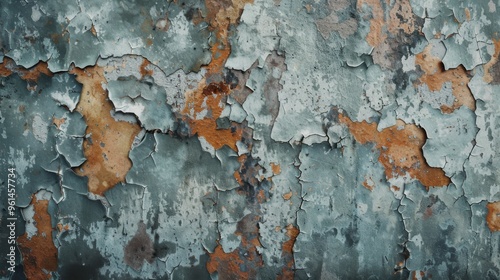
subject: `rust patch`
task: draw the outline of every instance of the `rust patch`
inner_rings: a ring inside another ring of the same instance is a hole
[[[61,125],[65,123],[66,119],[64,118],[57,118],[53,117],[52,121],[55,126],[59,129],[60,129]]]
[[[143,57],[143,62],[141,63],[139,71],[141,75],[141,77],[150,76],[152,76],[154,72],[152,69],[148,69],[148,65],[149,67],[151,64],[151,63],[148,59],[144,58]]]
[[[52,238],[52,234],[51,217],[48,212],[49,200],[38,200],[34,195],[31,202],[34,208],[34,219],[37,230],[37,234],[29,238],[27,233],[24,234],[17,239],[22,256],[24,269],[27,279],[44,280],[52,279],[52,272],[56,272],[58,265],[57,259],[58,254],[57,249],[54,244]]]
[[[225,253],[220,244],[215,248],[214,252],[209,254],[209,259],[206,265],[207,269],[210,274],[217,272],[219,279],[223,280],[242,279],[255,279],[257,270],[258,268],[263,266],[262,256],[258,253],[257,248],[262,246],[258,238],[259,234],[258,224],[260,217],[253,214],[249,214],[242,218],[242,220],[238,222],[235,234],[241,237],[240,247],[229,253]]]
[[[455,101],[451,107],[445,106],[441,106],[441,111],[444,113],[450,113],[462,106],[466,106],[473,111],[475,110],[475,100],[468,86],[470,78],[465,68],[461,65],[455,69],[444,70],[444,66],[440,59],[431,54],[432,45],[428,45],[423,52],[416,55],[415,63],[419,66],[424,73],[415,85],[416,86],[423,84],[426,84],[431,91],[439,91],[446,82],[451,82],[452,86],[452,93],[455,97]]]
[[[0,65],[0,76],[5,77],[7,77],[11,75],[12,74],[12,70],[10,68],[12,67],[13,61],[10,59],[6,57],[5,56],[1,64]]]
[[[471,20],[471,16],[470,9],[466,7],[464,11],[465,12],[466,20],[469,21]]]
[[[375,188],[375,184],[371,178],[367,178],[362,184],[365,188],[371,191]]]
[[[447,186],[450,182],[450,178],[447,177],[442,169],[430,167],[424,159],[422,149],[426,139],[425,131],[413,124],[406,124],[402,121],[398,120],[396,125],[385,129],[379,132],[376,123],[358,122],[353,122],[346,116],[339,114],[339,121],[347,125],[351,133],[359,143],[364,144],[370,142],[375,144],[380,153],[378,160],[384,166],[386,178],[389,179],[409,174],[411,178],[417,179],[427,188],[432,187]]]
[[[103,89],[102,84],[107,82],[103,74],[103,69],[97,66],[81,69],[72,69],[70,73],[75,74],[77,81],[83,85],[80,100],[76,110],[83,115],[87,124],[86,134],[91,136],[84,140],[83,146],[84,154],[87,160],[80,168],[75,169],[76,173],[81,176],[88,176],[88,187],[89,191],[98,195],[102,195],[118,183],[125,181],[125,176],[133,164],[128,157],[128,154],[134,139],[140,130],[139,125],[121,121],[117,121],[111,116],[110,111],[114,108],[107,97],[107,92]]]
[[[495,52],[492,56],[489,62],[484,65],[484,73],[483,80],[487,83],[495,84],[496,85],[500,84],[500,64],[499,60],[500,50],[500,40],[493,40],[495,48]]]
[[[500,231],[500,201],[496,201],[498,202],[493,202],[486,204],[488,211],[486,218],[487,224],[491,232],[498,231]]]
[[[90,32],[91,31],[92,34],[96,37],[97,37],[97,32],[95,27],[93,23],[91,26]]]
[[[206,20],[209,25],[211,30],[215,31],[216,39],[215,44],[211,46],[212,59],[209,65],[207,66],[208,74],[213,74],[221,72],[227,59],[231,52],[231,47],[228,38],[228,32],[230,25],[237,24],[240,17],[243,11],[245,4],[249,3],[253,3],[253,0],[228,0],[224,1],[212,0],[205,0],[205,4],[207,8],[207,13]]]
[[[291,192],[286,193],[282,195],[283,199],[287,201],[290,200],[293,195],[293,192],[289,191]]]
[[[242,138],[243,130],[241,125],[233,123],[230,129],[217,129],[216,119],[220,116],[225,105],[226,96],[230,93],[230,87],[222,81],[218,82],[213,80],[220,79],[225,64],[231,52],[231,47],[228,38],[229,27],[237,23],[242,13],[244,7],[246,3],[251,3],[251,0],[237,0],[225,1],[205,0],[205,4],[207,8],[207,13],[205,19],[209,25],[209,29],[215,33],[215,42],[211,47],[211,61],[205,68],[207,72],[204,79],[202,79],[195,90],[186,92],[186,105],[182,113],[189,116],[188,122],[190,126],[192,135],[197,134],[202,137],[216,149],[220,149],[222,146],[226,145],[237,152],[236,142]],[[207,113],[201,117],[200,113]],[[207,79],[211,81],[207,83]]]
[[[283,268],[280,274],[278,275],[277,280],[293,279],[295,275],[294,270],[295,272],[295,265],[293,253],[293,249],[296,239],[300,232],[298,228],[293,226],[294,225],[289,224],[286,228],[287,231],[286,234],[290,239],[283,243],[282,248],[282,257],[286,264]]]
[[[407,0],[396,1],[390,10],[388,16],[384,14],[383,4],[383,0],[357,0],[357,6],[359,10],[364,4],[371,8],[372,18],[370,21],[370,31],[367,35],[366,39],[369,44],[374,47],[380,46],[382,44],[386,43],[387,33],[388,32],[393,35],[397,35],[401,31],[408,35],[414,32],[416,29],[415,15],[413,14],[410,2]]]
[[[387,40],[390,38],[398,38],[403,41],[407,40],[408,35],[419,30],[416,17],[413,13],[409,0],[395,1],[392,7],[386,15],[383,4],[389,5],[389,1],[379,0],[357,0],[358,11],[361,12],[363,5],[368,6],[371,10],[370,30],[365,39],[374,48],[373,53],[374,62],[386,68],[390,68],[394,59],[387,57],[396,55],[397,51],[394,47],[397,43],[395,44],[394,40]]]
[[[281,173],[281,168],[279,164],[272,162],[270,164],[272,171],[274,175],[277,175]]]
[[[38,63],[34,66],[28,69],[21,66],[16,65],[14,61],[8,57],[4,57],[3,61],[0,65],[0,76],[6,77],[14,73],[18,74],[22,79],[28,82],[28,90],[36,90],[36,84],[38,80],[42,74],[49,77],[53,77],[53,73],[48,69],[48,64],[42,61]]]
[[[221,115],[225,105],[226,96],[230,93],[230,88],[222,82],[217,83],[213,83],[206,85],[204,80],[199,84],[203,86],[193,91],[186,93],[186,106],[183,111],[184,114],[192,116],[187,121],[190,126],[192,135],[197,134],[202,137],[216,149],[219,149],[225,145],[237,152],[236,142],[242,138],[243,132],[243,127],[239,124],[233,122],[230,129],[217,129],[217,125],[216,121]]]

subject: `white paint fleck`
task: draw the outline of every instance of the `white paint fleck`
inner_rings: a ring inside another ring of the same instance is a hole
[[[48,134],[48,123],[43,120],[41,116],[37,114],[37,115],[34,116],[32,124],[32,131],[34,135],[35,138],[39,141],[45,144],[47,140]]]

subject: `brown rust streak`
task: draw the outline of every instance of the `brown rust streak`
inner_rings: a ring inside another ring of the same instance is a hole
[[[24,269],[27,279],[42,280],[52,279],[51,273],[57,270],[58,264],[57,258],[58,253],[52,239],[51,217],[48,212],[49,200],[37,200],[36,196],[33,196],[31,203],[34,208],[34,219],[37,230],[37,234],[29,238],[27,233],[21,236],[17,239],[21,253],[22,253]]]
[[[289,224],[286,228],[287,231],[286,234],[290,239],[282,244],[282,258],[285,260],[286,264],[283,268],[280,274],[278,275],[277,280],[293,279],[295,274],[294,269],[295,269],[295,265],[293,253],[293,248],[295,244],[296,239],[300,232],[298,228],[293,226],[294,225]]]
[[[419,28],[416,23],[416,18],[412,10],[411,5],[409,0],[401,0],[395,1],[393,5],[388,12],[384,11],[384,6],[389,6],[391,1],[375,0],[358,0],[357,3],[358,11],[362,11],[363,5],[368,6],[371,10],[370,30],[365,39],[374,48],[373,53],[374,62],[386,68],[390,67],[391,62],[384,58],[388,52],[394,51],[394,47],[388,40],[388,38],[392,38],[410,35]]]
[[[182,113],[189,116],[188,122],[190,125],[192,134],[197,134],[202,137],[216,149],[226,145],[236,151],[236,142],[241,139],[243,132],[242,126],[233,123],[232,129],[228,130],[217,129],[216,120],[221,114],[224,107],[224,102],[226,97],[230,92],[230,87],[222,82],[211,82],[207,83],[207,79],[222,74],[223,69],[231,51],[231,47],[228,38],[228,31],[231,25],[237,24],[246,3],[250,3],[253,1],[240,0],[222,1],[206,0],[207,14],[205,19],[209,25],[210,30],[215,33],[216,41],[211,47],[211,62],[205,67],[207,71],[206,78],[200,81],[197,90],[186,92],[186,105]],[[198,119],[190,113],[194,108],[194,114],[199,114],[206,108],[210,113],[205,118]]]
[[[102,68],[95,66],[82,69],[72,69],[71,73],[77,75],[77,81],[83,85],[80,101],[77,107],[77,111],[83,115],[87,124],[86,134],[91,136],[91,140],[85,139],[83,145],[84,154],[87,160],[80,168],[76,169],[76,173],[81,176],[85,176],[89,177],[88,186],[89,191],[98,195],[103,195],[103,193],[113,187],[118,183],[125,181],[125,176],[132,165],[128,155],[130,149],[134,138],[140,130],[139,125],[126,122],[118,121],[112,118],[110,112],[113,108],[112,104],[107,98],[107,92],[103,89],[102,84],[106,82]]]
[[[151,63],[148,59],[144,58],[143,57],[143,61],[141,65],[140,66],[139,73],[140,71],[141,77],[150,76],[152,76],[154,72],[152,69],[148,69],[148,66],[152,65],[151,64]]]
[[[444,66],[440,59],[431,54],[432,45],[428,45],[423,52],[416,55],[415,63],[420,66],[421,69],[424,73],[415,85],[416,86],[423,84],[426,84],[431,91],[439,91],[446,82],[451,82],[452,86],[452,93],[455,97],[455,101],[451,107],[445,106],[446,105],[441,106],[441,111],[445,113],[450,113],[462,106],[466,106],[473,111],[475,110],[475,101],[471,91],[468,86],[470,79],[465,68],[461,65],[455,69],[444,70]]]
[[[242,138],[243,132],[243,128],[241,125],[234,123],[232,125],[235,129],[217,129],[217,125],[216,121],[222,113],[224,106],[224,101],[230,90],[228,86],[222,82],[206,85],[204,80],[198,85],[202,86],[193,91],[186,93],[186,106],[183,111],[183,114],[192,116],[187,120],[191,129],[191,133],[205,138],[207,142],[211,144],[216,150],[226,145],[237,152],[236,142]],[[209,113],[201,119],[197,116],[205,110]],[[191,114],[193,109],[194,115]]]
[[[385,43],[389,32],[393,35],[397,35],[400,30],[409,35],[416,30],[415,23],[415,17],[412,11],[410,2],[406,0],[395,1],[394,5],[390,10],[388,16],[385,13],[383,7],[383,0],[357,0],[357,6],[359,10],[364,4],[371,8],[372,18],[370,21],[370,32],[367,34],[366,39],[371,46],[376,47]]]
[[[487,214],[486,219],[488,227],[489,228],[491,232],[498,231],[500,231],[500,201],[496,201],[498,202],[492,202],[487,204],[488,213]]]
[[[424,130],[412,124],[406,124],[402,121],[398,120],[396,125],[385,129],[379,132],[376,123],[358,122],[353,122],[346,116],[339,114],[339,121],[347,125],[351,133],[359,143],[364,144],[370,142],[375,144],[380,153],[378,160],[384,166],[386,178],[388,179],[400,176],[404,176],[407,172],[411,177],[420,181],[427,189],[430,187],[447,186],[451,180],[447,177],[442,169],[430,167],[425,160],[423,155],[422,148],[425,142],[426,138]]]
[[[375,186],[372,181],[370,177],[369,179],[365,179],[365,181],[363,181],[362,185],[367,189],[371,191],[373,191],[373,190]]]
[[[262,246],[258,238],[259,234],[258,224],[260,217],[252,214],[250,214],[242,218],[242,220],[238,222],[235,234],[241,237],[240,247],[229,253],[225,253],[220,244],[215,248],[214,252],[209,254],[209,259],[206,265],[208,272],[211,274],[218,272],[218,276],[220,280],[233,279],[255,279],[258,267],[262,267],[263,265],[262,256],[258,253],[257,248]],[[247,266],[244,271],[240,270],[242,265]]]
[[[30,83],[36,83],[42,74],[43,74],[49,77],[53,77],[53,73],[48,69],[48,64],[42,61],[38,63],[34,66],[28,69],[21,66],[16,65],[14,61],[8,57],[4,57],[3,61],[0,65],[0,76],[6,77],[11,75],[12,73],[16,73],[24,80]],[[35,89],[30,86],[29,89]]]

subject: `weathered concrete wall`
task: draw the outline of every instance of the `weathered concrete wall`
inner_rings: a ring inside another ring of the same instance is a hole
[[[496,279],[500,277],[500,33],[500,5],[499,1],[413,0],[311,0],[99,1],[69,1],[8,0],[0,2],[0,151],[1,183],[0,276],[4,279],[152,279]],[[7,262],[14,244],[15,263]],[[15,218],[15,236],[8,227]],[[9,208],[9,198],[15,198],[15,208]]]

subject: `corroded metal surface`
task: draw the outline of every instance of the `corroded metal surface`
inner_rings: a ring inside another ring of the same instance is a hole
[[[0,2],[0,158],[1,254],[0,277],[18,279],[496,279],[500,277],[500,100],[500,5],[493,1],[331,0],[117,1],[5,1]],[[10,209],[8,197],[15,197],[15,207]]]

